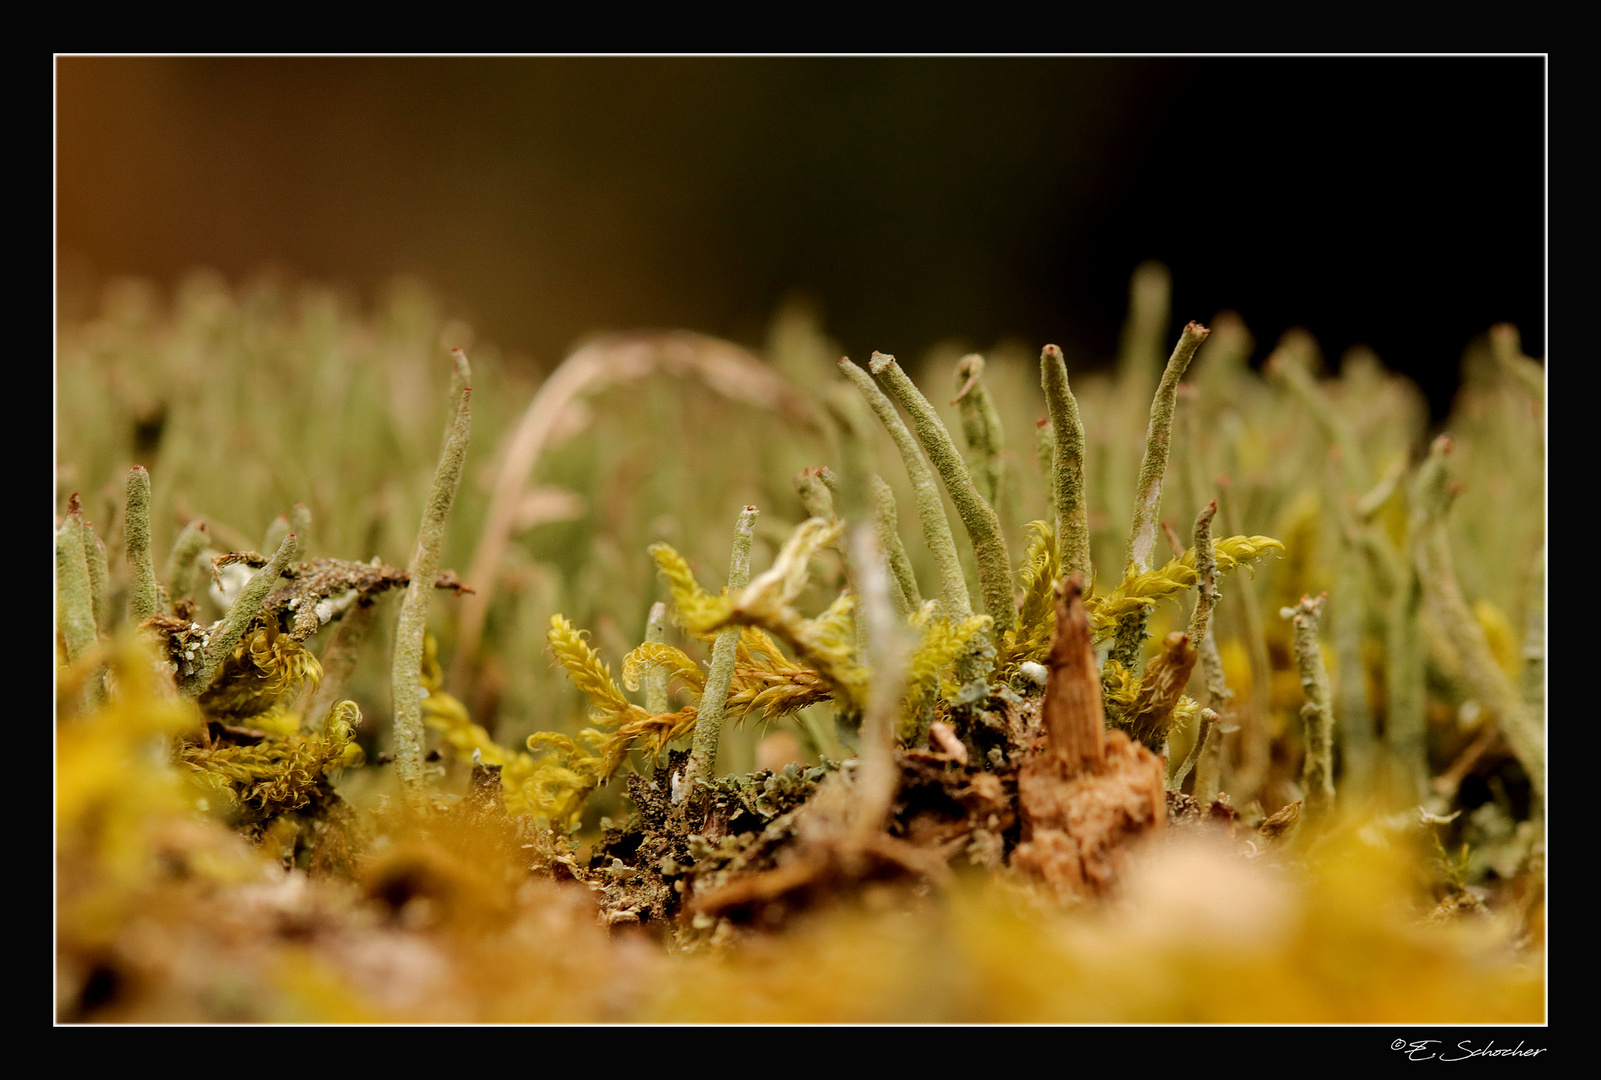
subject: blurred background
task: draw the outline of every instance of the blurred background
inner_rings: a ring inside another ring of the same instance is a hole
[[[372,297],[398,274],[420,278],[483,338],[532,370],[551,368],[582,335],[611,328],[684,327],[754,345],[784,302],[803,297],[846,351],[862,360],[874,349],[920,358],[935,342],[1061,344],[1077,370],[1114,357],[1132,268],[1148,258],[1172,268],[1174,326],[1232,307],[1253,329],[1258,364],[1290,325],[1309,327],[1330,359],[1359,342],[1423,384],[1436,420],[1448,408],[1465,344],[1497,320],[1517,323],[1529,354],[1544,355],[1544,59],[1536,58],[981,59],[859,58],[61,58],[56,62],[58,279],[63,317],[74,317],[110,278],[132,274],[170,285],[198,266],[237,281],[268,267]]]

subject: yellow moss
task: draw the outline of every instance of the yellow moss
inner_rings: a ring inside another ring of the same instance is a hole
[[[237,806],[269,815],[306,806],[328,772],[362,763],[362,751],[353,738],[361,716],[355,702],[341,701],[330,711],[321,733],[308,735],[296,734],[251,745],[212,747],[191,743],[180,744],[176,760],[203,783],[229,797]]]
[[[208,717],[232,723],[246,723],[254,717],[271,711],[305,683],[316,685],[322,678],[321,667],[315,656],[288,635],[279,631],[275,618],[265,618],[254,623],[223,663],[215,678],[198,699],[201,709]]]
[[[1090,617],[1093,632],[1098,636],[1114,631],[1118,619],[1153,606],[1164,599],[1174,599],[1182,592],[1197,585],[1199,577],[1196,567],[1195,549],[1191,548],[1159,569],[1145,573],[1130,574],[1112,593],[1085,599],[1085,605]],[[1225,574],[1242,565],[1249,565],[1271,553],[1283,553],[1286,545],[1271,537],[1242,535],[1214,540],[1214,550],[1219,574]]]
[[[1003,680],[1012,678],[1021,664],[1026,661],[1042,662],[1048,653],[1054,628],[1055,583],[1060,574],[1060,564],[1053,527],[1045,521],[1032,521],[1026,528],[1028,539],[1024,557],[1017,576],[1022,599],[1016,625],[1005,632],[999,645],[999,673]]]
[[[1139,691],[1139,681],[1116,659],[1107,659],[1102,671],[1102,702],[1107,721],[1114,726],[1127,727],[1132,720]]]
[[[606,778],[606,761],[601,749],[606,737],[589,728],[574,739],[558,733],[544,732],[528,736],[527,745],[533,757],[533,768],[521,784],[520,793],[529,813],[554,825],[569,828],[576,826],[586,797]]]
[[[994,626],[989,615],[975,615],[955,624],[946,619],[934,617],[937,604],[929,602],[910,617],[910,624],[922,632],[921,639],[908,658],[905,695],[903,701],[901,737],[907,738],[936,694],[954,695],[960,688],[947,677],[958,660],[968,652],[975,639]]]
[[[818,616],[809,620],[790,605],[806,586],[810,561],[837,538],[843,525],[814,519],[802,523],[781,550],[772,568],[750,582],[737,596],[713,597],[698,585],[681,556],[667,544],[653,544],[650,551],[669,585],[678,621],[689,633],[706,639],[727,626],[760,627],[789,645],[806,668],[815,673],[849,711],[860,711],[864,703],[869,675],[854,652],[854,599],[843,594]]]
[[[552,616],[547,638],[556,657],[574,683],[590,699],[593,719],[609,726],[620,724],[645,710],[627,700],[612,678],[609,669],[584,639],[582,634],[560,613]]]
[[[629,691],[638,692],[644,679],[654,668],[663,667],[668,669],[669,679],[677,678],[688,688],[697,694],[703,692],[706,676],[693,659],[676,647],[659,642],[645,642],[635,648],[625,657],[623,669],[623,684]]]
[[[1473,605],[1473,616],[1484,633],[1491,652],[1497,663],[1508,676],[1515,678],[1521,675],[1522,659],[1520,642],[1505,614],[1489,600],[1481,599]]]
[[[58,674],[58,702],[77,701],[76,686],[108,658],[117,690],[104,705],[86,714],[64,716],[58,724],[56,736],[55,796],[58,855],[76,853],[122,881],[141,876],[151,824],[163,814],[184,814],[193,808],[198,793],[163,759],[162,740],[197,730],[203,721],[193,703],[162,691],[156,660],[141,641],[102,642]]]

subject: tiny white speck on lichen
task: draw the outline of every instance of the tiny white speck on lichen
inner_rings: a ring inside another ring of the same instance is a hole
[[[1048,671],[1043,664],[1033,661],[1025,661],[1020,666],[1020,673],[1030,682],[1039,687],[1046,687],[1048,680]]]

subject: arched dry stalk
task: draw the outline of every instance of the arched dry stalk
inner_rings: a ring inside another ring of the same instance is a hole
[[[477,592],[465,597],[449,685],[457,693],[463,692],[474,665],[489,607],[494,597],[497,573],[517,522],[527,483],[565,412],[584,396],[659,372],[698,380],[724,397],[774,412],[801,426],[814,426],[817,422],[807,396],[749,351],[725,340],[689,332],[677,331],[606,336],[584,345],[567,357],[545,380],[504,445],[487,515],[468,575]]]

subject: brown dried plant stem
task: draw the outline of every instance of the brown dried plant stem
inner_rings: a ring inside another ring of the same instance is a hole
[[[1211,614],[1219,597],[1216,587],[1217,565],[1211,538],[1211,524],[1219,507],[1215,498],[1198,513],[1193,530],[1193,546],[1195,550],[1198,581],[1198,596],[1187,634],[1197,648],[1208,707],[1201,710],[1195,741],[1189,754],[1172,781],[1171,789],[1177,791],[1191,770],[1199,766],[1195,791],[1197,797],[1209,800],[1215,796],[1216,777],[1216,746],[1212,758],[1203,758],[1207,753],[1207,742],[1232,697],[1226,683],[1220,654],[1211,622]],[[1203,792],[1202,780],[1215,790]]]
[[[691,785],[710,780],[714,775],[729,687],[732,678],[741,628],[732,626],[719,632],[714,643],[710,666],[698,710],[686,780]],[[728,595],[735,595],[749,583],[750,558],[757,507],[745,506],[738,518],[727,580]]]
[[[440,560],[446,521],[459,486],[471,433],[470,386],[463,389],[437,469],[421,523],[416,547],[408,568],[409,581],[397,623],[391,679],[396,769],[405,803],[413,812],[424,808],[426,797],[422,767],[424,735],[421,713],[421,677],[428,607]]]
[[[580,398],[610,386],[639,380],[657,371],[696,378],[729,399],[765,408],[796,423],[815,424],[809,404],[795,388],[747,351],[731,343],[687,332],[615,336],[590,343],[568,356],[542,384],[504,446],[486,518],[468,575],[477,592],[463,599],[456,651],[447,681],[454,693],[462,693],[475,660],[497,581],[498,570],[512,535],[524,487],[564,413]]]

